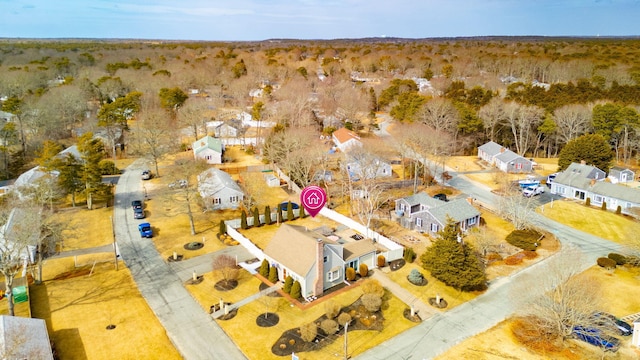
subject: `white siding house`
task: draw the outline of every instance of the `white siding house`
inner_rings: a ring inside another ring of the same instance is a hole
[[[215,168],[211,168],[198,175],[198,190],[207,208],[212,210],[231,209],[237,209],[241,205],[244,198],[244,194],[236,182],[232,179],[230,175],[223,171]]]
[[[210,136],[206,136],[192,143],[192,146],[195,160],[201,159],[204,160],[209,164],[222,164],[222,157],[224,150],[224,146],[220,140],[216,138]]]

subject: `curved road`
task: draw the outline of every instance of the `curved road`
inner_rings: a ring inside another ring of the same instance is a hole
[[[506,278],[496,279],[484,294],[445,313],[440,313],[424,321],[420,324],[355,358],[360,360],[423,359],[431,359],[458,343],[466,339],[489,329],[510,316],[519,308],[520,303],[514,295],[522,291],[523,283],[531,288],[536,287],[541,291],[552,286],[540,280],[545,272],[552,271],[555,264],[573,264],[581,270],[585,270],[595,264],[597,258],[611,252],[620,252],[623,247],[607,240],[576,230],[533,213],[532,217],[535,224],[553,233],[563,244],[562,250],[550,257]],[[490,207],[496,206],[498,197],[487,188],[456,174],[448,169],[453,178],[448,183]]]
[[[158,253],[152,240],[140,237],[136,226],[144,220],[133,220],[131,209],[131,200],[143,198],[141,187],[141,162],[137,162],[127,168],[119,180],[116,189],[114,212],[115,233],[121,256],[129,269],[142,295],[165,329],[168,336],[184,359],[221,360],[242,360],[246,358],[224,332],[193,298],[183,286],[183,282]]]

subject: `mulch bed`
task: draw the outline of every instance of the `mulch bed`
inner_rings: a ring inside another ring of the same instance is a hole
[[[202,283],[203,279],[204,281],[204,276],[197,276],[195,280],[192,278],[188,279],[190,280],[185,281],[185,284],[190,285],[196,285]]]
[[[412,284],[418,286],[426,286],[428,284],[428,280],[426,278],[422,278],[422,282],[420,283],[415,283],[410,280],[409,281],[409,276],[407,276],[407,280]]]
[[[337,334],[328,335],[318,326],[318,334],[315,340],[310,342],[304,341],[300,336],[300,328],[289,329],[284,332],[272,347],[272,353],[279,356],[289,356],[293,352],[297,353],[313,351],[320,349],[332,343],[340,337],[341,331],[343,332],[343,328],[341,325]],[[361,330],[373,330],[382,331],[384,327],[384,318],[381,311],[372,313],[366,310],[360,299],[350,305],[341,309],[341,312],[349,313],[353,318],[349,326],[349,332]],[[328,318],[324,315],[313,321],[319,325],[322,321]]]
[[[184,249],[189,250],[196,250],[200,249],[205,246],[204,245],[202,242],[190,242],[184,245]]]
[[[238,281],[236,280],[219,280],[214,286],[215,289],[219,291],[229,291],[235,289],[238,285]]]
[[[398,270],[403,267],[406,263],[407,262],[403,259],[400,259],[392,261],[389,264],[391,271],[394,271]]]
[[[439,305],[436,301],[436,299],[434,296],[433,298],[429,298],[428,303],[432,306],[440,309],[445,308],[449,305],[448,304],[447,301],[441,298]]]
[[[175,262],[183,260],[183,255],[179,254],[174,258],[173,255],[169,256],[167,259],[168,262]]]
[[[267,313],[263,313],[259,315],[256,319],[256,324],[260,327],[271,327],[277,325],[279,322],[279,317],[277,314],[268,312]]]
[[[417,313],[414,312],[414,314],[415,315],[411,316],[411,310],[412,309],[408,308],[403,311],[403,315],[407,320],[418,323],[422,321],[422,320]]]

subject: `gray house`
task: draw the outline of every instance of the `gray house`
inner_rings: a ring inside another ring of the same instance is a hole
[[[221,170],[215,168],[211,168],[198,175],[198,189],[205,205],[209,209],[213,210],[230,209],[236,209],[243,203],[244,195],[242,190],[229,174]]]
[[[408,197],[397,199],[395,207],[395,215],[403,227],[426,233],[433,235],[442,230],[447,223],[447,219],[452,219],[458,226],[460,230],[465,231],[472,227],[477,226],[480,221],[480,212],[466,199],[458,199],[447,202],[437,199],[431,197],[425,193],[418,193]]]
[[[611,182],[616,183],[620,182],[622,183],[631,182],[635,180],[635,174],[631,169],[615,166],[609,170],[609,174],[608,178],[611,179]]]
[[[551,193],[559,195],[566,198],[585,200],[587,197],[589,187],[594,184],[605,179],[605,172],[593,166],[582,163],[572,163],[569,167],[562,172],[558,173],[551,185]]]
[[[640,189],[604,181],[605,177],[604,171],[589,165],[572,163],[566,170],[558,174],[551,186],[551,192],[566,198],[586,201],[588,197],[592,205],[601,206],[605,202],[607,210],[616,211],[619,205],[622,213],[627,214],[633,214],[632,208],[640,208]]]
[[[365,264],[372,270],[376,265],[376,247],[370,239],[363,239],[358,240],[342,238],[335,234],[325,236],[322,231],[310,230],[305,227],[286,224],[282,224],[264,251],[265,257],[278,271],[278,279],[282,281],[290,276],[301,284],[301,292],[304,297],[322,295],[324,291],[345,281],[345,274],[346,268],[351,267],[357,270],[360,264]]]
[[[45,320],[41,319],[2,315],[0,318],[0,351],[3,355],[3,359],[28,359],[53,360],[54,358]]]
[[[533,163],[532,161],[521,156],[512,151],[507,149],[501,145],[491,141],[478,147],[478,157],[491,165],[496,167],[504,172],[511,173],[527,173],[533,171]]]

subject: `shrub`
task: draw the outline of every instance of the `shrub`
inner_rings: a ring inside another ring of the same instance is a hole
[[[293,207],[293,206],[290,200],[287,205],[287,220],[290,221],[294,220]]]
[[[487,261],[491,262],[498,261],[502,260],[504,258],[498,253],[488,253],[486,257]]]
[[[514,230],[506,237],[506,241],[510,244],[520,248],[524,250],[533,251],[537,249],[538,242],[542,235],[538,232],[534,230],[530,229],[524,230]]]
[[[597,259],[597,264],[601,267],[608,269],[614,269],[616,266],[616,261],[607,257],[601,257]]]
[[[616,253],[609,253],[608,256],[609,259],[611,259],[615,261],[617,265],[625,265],[627,262],[627,258],[623,255]]]
[[[275,266],[269,268],[268,279],[270,282],[275,284],[278,280],[278,272]]]
[[[269,268],[270,268],[269,262],[265,259],[264,259],[261,264],[259,271],[259,274],[265,278],[267,278],[269,274],[270,270]]]
[[[307,342],[311,342],[312,341],[316,338],[317,334],[317,325],[314,323],[310,323],[300,327],[301,338],[305,341]]]
[[[626,265],[635,267],[639,267],[640,265],[640,257],[632,255],[626,257]]]
[[[412,263],[415,259],[417,256],[415,252],[412,247],[406,247],[404,251],[403,257],[406,263]]]
[[[376,294],[368,293],[370,294],[364,294],[361,299],[362,302],[366,309],[371,312],[375,312],[379,310],[381,305],[382,305],[382,298]]]
[[[379,297],[381,298],[384,294],[384,289],[382,286],[377,280],[373,279],[369,279],[363,283],[361,287],[362,290],[364,294],[374,294]]]
[[[365,277],[368,276],[368,272],[369,270],[367,265],[363,263],[359,265],[359,269],[358,272],[361,277]]]
[[[291,276],[287,276],[285,279],[285,281],[283,287],[283,292],[290,294],[293,282],[293,278]]]
[[[221,219],[219,227],[219,234],[222,235],[227,234],[226,224],[223,219],[222,221]]]
[[[588,197],[585,202],[585,204],[586,206],[590,206],[591,204],[591,198]]]
[[[423,283],[424,277],[417,269],[412,269],[409,275],[408,274],[408,279],[411,283],[416,285],[420,285]]]
[[[523,253],[525,259],[534,259],[539,255],[534,251],[525,251],[521,252]]]
[[[617,215],[620,215],[622,210],[621,206],[618,205],[615,212]]]
[[[356,270],[350,267],[346,269],[346,273],[345,276],[347,281],[351,281],[355,280],[356,276]]]
[[[265,206],[264,214],[265,216],[265,225],[269,225],[272,224],[271,211],[269,205]]]
[[[326,335],[330,335],[335,334],[338,330],[338,324],[335,320],[329,319],[325,319],[327,320],[322,321],[320,325],[320,328],[324,331]]]
[[[290,293],[291,297],[295,299],[299,299],[302,295],[301,294],[301,286],[300,284],[297,280],[293,282]]]
[[[607,210],[607,205],[605,201],[603,201],[601,206],[601,210]]]
[[[342,313],[341,312],[337,319],[338,323],[340,326],[344,326],[345,324],[350,323],[352,319],[351,315],[347,314],[349,313]]]
[[[247,215],[245,211],[246,210],[242,210],[241,215],[241,228],[244,230],[248,229],[247,219]]]
[[[98,165],[101,173],[103,175],[116,175],[120,174],[120,170],[118,169],[113,161],[104,159],[106,160],[101,160]]]
[[[516,254],[515,254],[508,257],[504,260],[504,263],[507,265],[516,265],[521,264],[524,258],[524,254],[521,252]]]
[[[386,260],[384,256],[383,255],[379,255],[377,258],[377,266],[380,268],[385,266],[386,262]]]
[[[283,221],[282,210],[281,211],[280,206],[278,206],[276,213],[277,218],[277,222],[279,223],[283,223],[284,219]]]
[[[325,312],[325,316],[326,314],[327,318],[332,319],[336,317],[339,314],[340,310],[340,305],[334,301],[330,300],[330,301],[326,302],[324,306]]]

